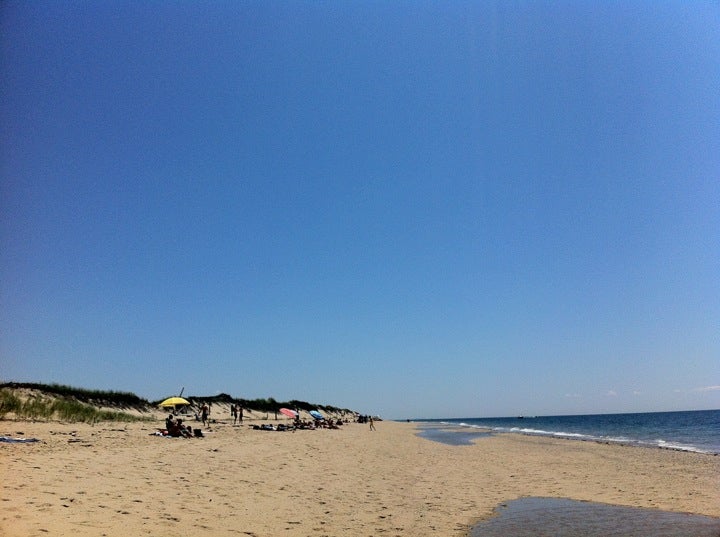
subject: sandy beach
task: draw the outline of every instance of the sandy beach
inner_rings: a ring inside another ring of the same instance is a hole
[[[159,535],[222,536],[226,535],[277,536],[465,536],[476,521],[488,517],[499,503],[526,496],[556,497],[709,515],[720,517],[720,456],[516,435],[501,435],[478,439],[471,446],[451,446],[418,437],[416,424],[379,421],[373,433],[367,425],[349,424],[338,430],[266,432],[219,422],[201,439],[172,439],[150,436],[161,423],[102,423],[97,425],[1,421],[0,434],[15,437],[37,437],[41,443],[0,444],[2,479],[0,534],[10,537],[48,535],[96,536]]]

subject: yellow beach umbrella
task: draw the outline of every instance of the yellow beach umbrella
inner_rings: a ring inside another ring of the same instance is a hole
[[[190,405],[190,402],[183,398],[179,397],[171,397],[159,403],[159,406],[164,407],[173,407],[183,405]]]

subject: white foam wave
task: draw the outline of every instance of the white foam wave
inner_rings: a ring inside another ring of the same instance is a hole
[[[472,424],[462,422],[458,424],[453,424],[458,426],[463,427],[475,429],[488,430],[489,428],[490,427],[480,425]]]
[[[548,431],[540,429],[514,427],[509,428],[496,427],[492,430],[499,432],[507,432],[531,435],[573,439],[631,445],[641,445],[683,451],[702,453],[709,453],[709,452],[695,447],[674,442],[667,442],[661,439],[651,442],[631,439],[623,436],[614,437],[606,436],[596,436],[577,433],[572,433],[561,431]]]
[[[667,442],[661,439],[658,439],[657,442],[658,447],[662,448],[667,449],[700,453],[709,453],[708,451],[702,450],[693,446],[689,446],[677,443]]]
[[[508,432],[542,436],[550,436],[566,438],[591,439],[594,437],[588,435],[577,433],[573,433],[561,431],[548,431],[539,429],[514,427],[506,430],[510,431]]]

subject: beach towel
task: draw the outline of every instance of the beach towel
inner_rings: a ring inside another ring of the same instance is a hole
[[[0,442],[13,443],[26,443],[39,442],[40,440],[36,438],[16,438],[5,436],[0,436]]]

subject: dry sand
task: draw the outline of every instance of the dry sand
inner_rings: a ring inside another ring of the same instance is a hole
[[[203,536],[248,535],[262,537],[291,536],[465,536],[473,523],[488,516],[499,503],[526,496],[559,497],[720,516],[720,456],[514,435],[503,435],[478,439],[473,446],[451,446],[416,437],[415,424],[379,422],[374,433],[366,425],[350,424],[339,430],[265,432],[226,423],[216,424],[204,439],[167,439],[150,435],[160,423],[108,424],[91,425],[2,421],[0,427],[1,435],[38,437],[41,444],[0,444],[1,482],[0,534],[11,537],[47,535],[100,536],[154,535]]]

